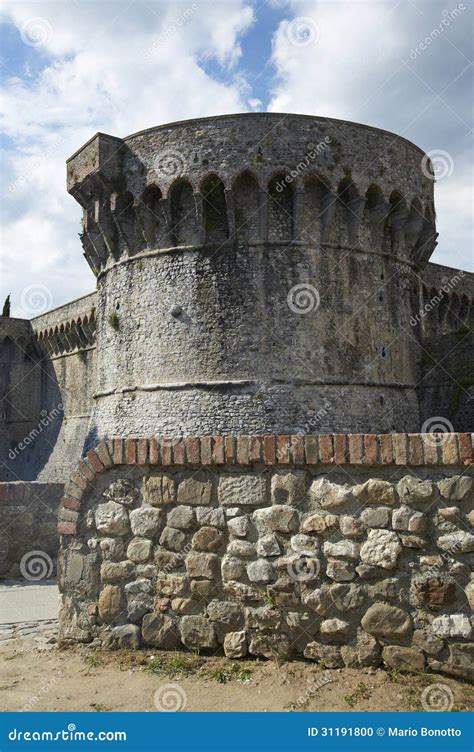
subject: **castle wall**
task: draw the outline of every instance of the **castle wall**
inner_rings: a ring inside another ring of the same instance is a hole
[[[57,533],[57,516],[64,487],[63,483],[14,482],[2,483],[0,485],[0,578],[23,578],[32,581],[54,576],[56,572],[56,562],[59,545],[59,537]]]
[[[301,655],[332,668],[386,665],[396,669],[434,669],[472,679],[473,642],[470,616],[474,593],[468,565],[474,552],[473,513],[472,443],[470,434],[437,436],[396,434],[383,436],[205,437],[159,444],[156,440],[117,440],[99,445],[77,468],[66,487],[60,517],[61,546],[59,583],[62,594],[60,624],[62,640],[87,641],[97,638],[103,645],[201,650],[222,648],[230,659],[249,655],[288,658]]]

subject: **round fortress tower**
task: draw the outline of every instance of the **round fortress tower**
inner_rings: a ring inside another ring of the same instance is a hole
[[[416,386],[418,375],[418,333],[409,320],[420,307],[420,271],[436,245],[432,181],[422,163],[424,153],[403,138],[366,126],[319,117],[254,113],[191,120],[149,129],[122,139],[99,133],[68,161],[68,190],[84,208],[82,239],[85,255],[98,280],[97,338],[98,370],[91,430],[93,437],[171,435],[419,431],[420,427]]]

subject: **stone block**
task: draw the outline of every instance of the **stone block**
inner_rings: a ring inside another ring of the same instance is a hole
[[[219,481],[218,492],[219,503],[225,507],[235,507],[260,506],[266,504],[269,500],[267,496],[267,479],[261,476],[251,475],[233,475],[229,476],[222,476]]]
[[[178,494],[177,498],[179,504],[198,506],[202,506],[209,505],[211,501],[212,489],[212,482],[209,480],[200,480],[195,477],[182,480],[178,486]]]
[[[174,479],[167,475],[160,475],[156,476],[151,476],[145,479],[143,483],[143,498],[145,504],[155,507],[161,507],[168,504],[172,504],[176,502],[176,483]]]
[[[186,647],[192,650],[210,649],[217,647],[217,640],[214,626],[204,616],[191,615],[182,617],[180,623],[180,628],[181,640]]]
[[[368,535],[368,539],[362,546],[360,552],[360,556],[363,563],[388,569],[393,569],[396,565],[398,556],[402,549],[400,542],[396,533],[386,530],[370,529]]]
[[[412,631],[412,624],[410,616],[406,612],[399,608],[385,603],[375,603],[367,610],[361,620],[361,624],[364,630],[376,637],[391,638],[395,639],[404,637]]]

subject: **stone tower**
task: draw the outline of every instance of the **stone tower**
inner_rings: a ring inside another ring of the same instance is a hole
[[[420,333],[409,322],[421,299],[420,271],[436,246],[432,180],[422,167],[423,152],[405,139],[375,128],[318,117],[256,113],[192,120],[149,129],[122,139],[99,133],[68,160],[68,190],[84,208],[82,239],[85,255],[97,278],[97,382],[91,428],[94,439],[115,435],[161,435],[419,431],[417,340]]]

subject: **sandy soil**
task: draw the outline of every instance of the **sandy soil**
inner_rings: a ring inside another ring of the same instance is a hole
[[[162,708],[190,711],[406,711],[423,710],[422,695],[433,684],[443,684],[442,696],[451,695],[454,711],[474,710],[474,688],[467,684],[444,676],[423,673],[406,675],[377,669],[355,670],[351,669],[325,670],[313,664],[297,662],[279,664],[273,661],[255,660],[232,662],[220,657],[206,657],[161,651],[136,653],[121,651],[107,653],[84,648],[51,649],[45,650],[20,641],[0,646],[0,708],[5,711],[31,710],[42,711],[155,711]]]

